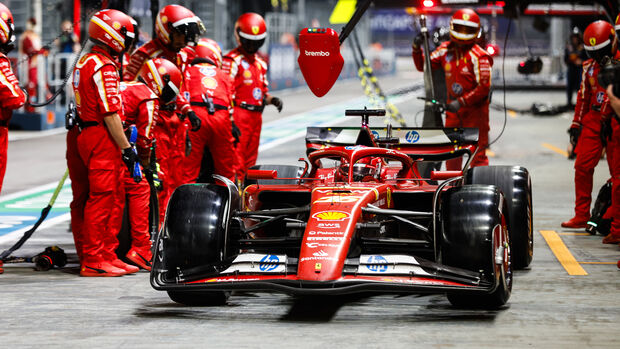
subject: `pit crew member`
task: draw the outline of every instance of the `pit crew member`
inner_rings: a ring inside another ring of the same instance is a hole
[[[256,162],[262,124],[262,112],[265,105],[272,104],[281,112],[283,105],[282,99],[268,94],[267,63],[257,55],[257,51],[264,43],[267,33],[265,21],[261,16],[255,13],[245,13],[240,16],[235,24],[234,33],[238,46],[224,56],[222,68],[233,80],[235,93],[233,114],[235,123],[240,129],[240,141],[237,147],[238,164],[237,175],[242,178],[249,167],[253,166]]]
[[[488,146],[489,120],[489,109],[492,65],[493,61],[490,55],[483,49],[475,43],[480,31],[481,26],[479,16],[471,9],[460,9],[453,14],[450,23],[450,40],[441,44],[430,56],[432,69],[443,69],[445,73],[448,99],[445,127],[474,127],[479,129],[479,146],[471,162],[471,167],[488,165],[486,150]],[[414,41],[412,48],[412,54],[415,65],[419,71],[423,71],[424,59],[421,47],[423,39],[419,35]],[[449,160],[446,164],[447,170],[461,170],[461,158]]]

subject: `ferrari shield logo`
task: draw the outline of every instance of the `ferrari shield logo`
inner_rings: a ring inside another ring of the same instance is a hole
[[[252,26],[251,31],[252,29],[253,34],[256,35],[258,34],[260,29],[259,28],[258,26]]]
[[[593,37],[589,39],[589,42],[591,46],[597,45],[596,44],[596,38]]]

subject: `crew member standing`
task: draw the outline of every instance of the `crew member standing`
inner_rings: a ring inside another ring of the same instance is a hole
[[[611,168],[610,169],[612,176],[612,186],[611,205],[608,209],[612,218],[610,232],[605,238],[606,240],[608,236],[609,243],[620,243],[620,116],[620,99],[613,94],[612,86],[608,86],[607,91],[611,106],[615,112],[612,122],[612,135],[611,146],[607,148],[607,153],[612,155],[613,163],[610,164]],[[620,269],[620,259],[617,264]]]
[[[90,39],[94,44],[92,50],[81,58],[76,65],[73,72],[73,87],[81,131],[77,139],[77,145],[80,157],[85,165],[89,184],[88,197],[84,209],[84,219],[81,231],[81,257],[80,276],[120,276],[130,271],[126,264],[117,259],[111,260],[105,253],[105,246],[116,243],[116,236],[110,236],[108,228],[109,218],[114,205],[115,193],[120,184],[121,160],[132,170],[138,159],[125,136],[119,115],[122,103],[119,91],[118,58],[124,52],[135,35],[130,17],[119,11],[109,9],[96,12],[90,21],[88,30]]]
[[[488,146],[489,120],[489,97],[491,85],[492,59],[488,53],[475,43],[480,31],[481,26],[479,16],[471,9],[462,9],[455,12],[450,21],[450,41],[442,43],[430,56],[432,69],[443,69],[445,73],[448,99],[445,127],[473,127],[478,128],[479,134],[478,149],[471,162],[471,167],[488,165],[486,150]],[[424,70],[424,59],[421,47],[422,43],[420,36],[414,40],[412,56],[416,67],[420,72]],[[462,158],[447,161],[446,166],[448,170],[461,170]]]
[[[613,111],[609,105],[606,89],[598,84],[598,76],[601,62],[617,55],[617,40],[613,26],[609,23],[604,21],[597,21],[590,24],[584,32],[584,46],[587,53],[590,58],[583,63],[582,81],[578,94],[573,121],[569,129],[570,141],[575,147],[576,158],[574,166],[575,170],[575,216],[568,221],[562,222],[561,226],[567,228],[584,228],[590,215],[591,197],[593,186],[593,178],[594,170],[600,159],[604,146],[601,134],[601,126],[610,118]],[[611,167],[613,155],[608,153],[607,160]]]
[[[168,5],[161,9],[157,16],[155,27],[156,37],[142,46],[133,53],[124,74],[124,81],[132,81],[136,79],[141,69],[149,59],[164,58],[172,62],[181,70],[182,61],[179,51],[191,42],[196,42],[197,38],[201,31],[202,22],[193,12],[180,5]],[[185,129],[177,113],[183,118],[188,117],[194,132],[200,128],[200,121],[184,98],[180,94],[176,106],[171,104],[160,109],[160,118],[154,130],[157,147],[156,154],[158,163],[160,167],[160,178],[162,185],[159,195],[160,221],[163,221],[168,200],[174,189],[182,183],[182,161],[185,154]]]
[[[205,151],[211,151],[213,162],[213,173],[226,177],[234,181],[235,173],[235,160],[234,138],[232,132],[232,124],[229,111],[234,93],[231,77],[220,69],[222,59],[219,45],[211,39],[201,39],[195,48],[196,56],[185,72],[185,84],[184,88],[188,93],[190,102],[202,123],[201,129],[197,132],[190,133],[192,148],[190,155],[185,159],[183,172],[185,177],[185,183],[196,183],[201,171]]]
[[[11,70],[10,62],[6,55],[9,52],[14,48],[15,37],[13,30],[13,18],[9,9],[4,5],[0,3],[0,108],[1,106],[0,115],[0,193],[6,169],[8,142],[8,127],[12,115],[12,111],[19,108],[24,105],[26,98],[22,90],[20,89],[18,80]]]
[[[234,32],[238,46],[223,57],[223,69],[233,80],[235,94],[233,115],[235,124],[240,128],[240,141],[237,146],[238,164],[237,175],[242,179],[247,169],[254,165],[257,159],[262,123],[262,112],[265,105],[272,104],[281,112],[283,103],[280,98],[272,96],[268,93],[267,68],[266,62],[257,55],[257,51],[264,43],[267,33],[265,22],[261,16],[255,13],[245,13],[240,16],[236,22]]]
[[[20,89],[18,80],[12,72],[10,62],[6,55],[9,52],[14,48],[15,39],[12,13],[5,5],[0,3],[0,108],[0,193],[6,169],[8,142],[8,128],[13,109],[19,108],[24,105],[26,98],[22,90]],[[2,267],[2,262],[0,259],[0,275],[4,271]]]

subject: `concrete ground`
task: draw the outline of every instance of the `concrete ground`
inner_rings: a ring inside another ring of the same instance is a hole
[[[18,254],[28,255],[42,251],[45,246],[57,244],[65,248],[71,259],[66,268],[36,273],[30,264],[10,264],[0,279],[0,308],[5,319],[0,327],[1,347],[190,347],[278,348],[289,347],[312,348],[338,347],[373,348],[398,347],[515,348],[618,347],[617,330],[620,319],[620,272],[614,264],[620,257],[619,246],[602,245],[600,236],[583,235],[560,227],[560,222],[571,217],[574,198],[572,162],[560,153],[566,148],[568,137],[566,131],[572,118],[570,113],[546,117],[536,117],[529,113],[505,113],[492,109],[490,140],[496,139],[506,121],[505,131],[491,147],[491,163],[524,165],[532,175],[534,206],[535,255],[530,269],[516,272],[512,296],[505,308],[495,311],[454,309],[443,295],[423,296],[367,295],[327,299],[321,301],[297,299],[285,295],[262,293],[235,293],[225,307],[188,307],[173,303],[165,293],[152,290],[145,272],[118,278],[79,278],[68,222],[39,230]],[[64,134],[12,141],[9,148],[9,163],[3,196],[57,180],[64,170]],[[363,106],[359,82],[349,81],[335,86],[325,98],[318,99],[304,89],[279,93],[285,104],[281,115],[269,106],[264,115],[264,136],[273,135],[296,114],[309,121],[327,110],[334,110],[334,123],[357,125],[358,119],[342,120],[343,108]],[[259,163],[293,163],[304,154],[303,138],[290,137],[280,145],[276,138],[262,142]],[[565,100],[563,91],[509,92],[505,103],[512,108],[527,110],[534,102],[562,104]],[[570,275],[573,269],[565,267],[554,254],[559,245],[546,243],[540,232],[554,231],[587,275]],[[423,108],[416,94],[394,97],[409,126],[416,125],[416,114]],[[387,91],[419,82],[419,74],[404,73],[379,80]],[[601,162],[595,174],[596,191],[609,176],[606,163]],[[16,240],[0,237],[0,251]],[[493,103],[503,104],[503,92],[496,91]]]

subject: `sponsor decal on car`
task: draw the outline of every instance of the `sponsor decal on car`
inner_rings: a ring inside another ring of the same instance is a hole
[[[327,236],[310,236],[306,239],[309,241],[340,241],[344,238],[341,237]]]
[[[362,198],[363,197],[357,196],[339,196],[333,195],[331,196],[325,196],[318,199],[313,202],[316,203],[349,203],[356,202]]]
[[[259,269],[264,272],[271,271],[277,268],[279,261],[279,260],[278,256],[272,255],[265,255],[261,260],[259,265]]]
[[[382,256],[380,255],[370,255],[367,261],[366,268],[372,272],[380,272],[378,273],[386,272],[388,268],[388,263],[386,259]]]
[[[340,223],[334,223],[328,222],[330,223],[318,223],[317,226],[318,228],[325,229],[340,229],[341,227]]]
[[[312,215],[312,218],[314,218],[321,221],[342,221],[346,219],[350,218],[350,214],[346,212],[338,211],[321,211],[323,212],[318,212]]]
[[[415,143],[419,141],[420,140],[420,136],[418,132],[413,130],[412,130],[406,133],[405,140],[407,143]]]
[[[313,249],[323,247],[338,247],[341,245],[335,244],[331,244],[312,242],[307,242],[306,245],[309,248]]]
[[[333,261],[337,261],[337,258],[333,257],[323,256],[318,257],[315,256],[311,257],[302,257],[300,261],[300,262],[315,261],[328,260]]]
[[[340,231],[309,231],[308,234],[311,235],[344,235],[344,232]]]
[[[314,253],[313,252],[313,256],[318,257],[325,257],[329,255],[325,252],[326,251],[320,250],[318,251]]]

